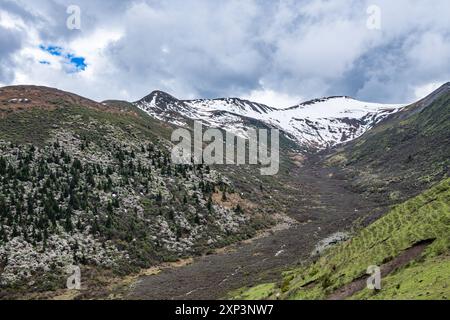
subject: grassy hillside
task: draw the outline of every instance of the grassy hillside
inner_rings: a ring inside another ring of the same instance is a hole
[[[365,279],[368,266],[377,265],[382,267],[396,261],[401,256],[407,257],[407,252],[417,244],[426,243],[424,251],[410,261],[406,257],[400,267],[382,278],[382,287],[381,291],[364,290],[341,296],[342,298],[371,299],[449,299],[450,292],[450,179],[446,179],[426,192],[395,207],[383,217],[355,234],[351,239],[328,250],[316,261],[284,273],[281,281],[276,284],[265,284],[249,289],[244,288],[230,294],[236,298],[262,299],[266,298],[299,299],[325,299],[330,297],[341,289],[358,280]]]
[[[371,197],[376,197],[380,203],[393,202],[399,203],[413,196],[426,189],[449,173],[450,157],[450,84],[446,84],[440,89],[428,97],[408,107],[401,112],[392,116],[379,124],[358,139],[340,148],[326,157],[326,164],[333,167],[343,168],[353,181],[352,186],[362,193]]]

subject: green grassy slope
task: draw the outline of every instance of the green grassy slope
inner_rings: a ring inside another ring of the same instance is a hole
[[[349,177],[353,179],[353,187],[362,193],[378,198],[378,202],[401,202],[425,190],[448,174],[450,161],[450,84],[446,84],[436,92],[421,101],[410,106],[379,124],[358,139],[342,147],[327,157],[326,163],[330,166],[336,166],[345,170]]]
[[[285,299],[325,299],[338,289],[364,276],[369,265],[382,265],[392,260],[407,249],[424,240],[435,240],[425,250],[419,258],[385,277],[382,281],[383,289],[379,291],[364,290],[356,294],[353,298],[360,299],[401,299],[405,298],[414,299],[428,298],[443,299],[450,297],[450,179],[446,179],[431,189],[412,199],[394,208],[386,215],[369,226],[363,229],[348,241],[332,248],[326,252],[315,262],[284,273],[283,278],[275,289],[272,284],[261,285],[257,287],[232,293],[237,298],[272,298],[279,297]]]
[[[58,129],[71,129],[81,133],[84,131],[91,131],[92,138],[99,138],[104,134],[100,131],[94,132],[88,129],[86,124],[92,119],[126,130],[131,133],[136,134],[157,140],[159,138],[170,138],[171,127],[162,124],[136,109],[131,112],[107,112],[99,110],[87,108],[81,105],[73,105],[60,102],[55,110],[50,110],[35,108],[29,110],[25,112],[15,113],[9,115],[0,121],[0,139],[17,143],[31,143],[37,145],[44,145],[46,141],[50,138],[51,132]]]
[[[449,283],[450,275],[450,260],[448,255],[442,255],[435,257],[430,257],[421,262],[412,263],[409,267],[401,270],[390,276],[386,277],[383,281],[383,290],[376,292],[371,290],[365,289],[351,297],[351,299],[388,300],[394,299],[401,300],[409,300],[414,299],[418,300],[427,299],[438,300],[436,299],[448,300],[450,297]]]

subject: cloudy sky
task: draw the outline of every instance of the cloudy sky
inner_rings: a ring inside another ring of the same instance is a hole
[[[210,98],[230,96],[248,98],[277,107],[286,107],[311,98],[333,95],[348,95],[362,100],[391,103],[411,102],[450,80],[450,0],[372,0],[368,1],[336,0],[240,0],[213,1],[209,0],[132,1],[114,0],[32,0],[0,0],[0,86],[15,84],[35,84],[56,87],[98,100],[113,98],[134,101],[157,89],[169,92],[179,98]],[[76,26],[77,14],[68,5],[77,5],[80,9],[80,29],[71,29],[66,25]]]

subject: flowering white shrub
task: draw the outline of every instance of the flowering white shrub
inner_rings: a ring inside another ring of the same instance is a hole
[[[117,261],[126,257],[126,255],[119,251],[110,243],[103,244],[92,237],[91,235],[78,233],[71,235],[66,233],[59,235],[53,235],[49,237],[45,250],[43,243],[34,246],[19,237],[14,238],[1,247],[0,245],[0,262],[4,267],[0,274],[0,285],[8,285],[28,279],[34,274],[38,272],[65,272],[67,266],[75,265],[82,260],[89,264],[107,267],[112,267],[116,265]]]

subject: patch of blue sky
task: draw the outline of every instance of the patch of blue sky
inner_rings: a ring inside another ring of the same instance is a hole
[[[66,71],[69,73],[84,71],[87,67],[86,61],[84,57],[73,55],[75,54],[65,52],[65,51],[62,47],[50,45],[46,46],[44,45],[40,45],[39,48],[53,56],[60,57],[62,58],[64,63],[69,65],[71,67]],[[51,64],[49,63],[45,63],[49,61],[41,60],[40,63],[45,64]]]
[[[70,64],[72,64],[78,72],[79,71],[84,71],[87,67],[87,65],[84,57],[79,57],[72,55],[68,55],[67,57],[69,60]]]
[[[61,47],[49,45],[49,46],[40,45],[39,48],[42,50],[47,52],[53,56],[63,56],[63,50]]]

